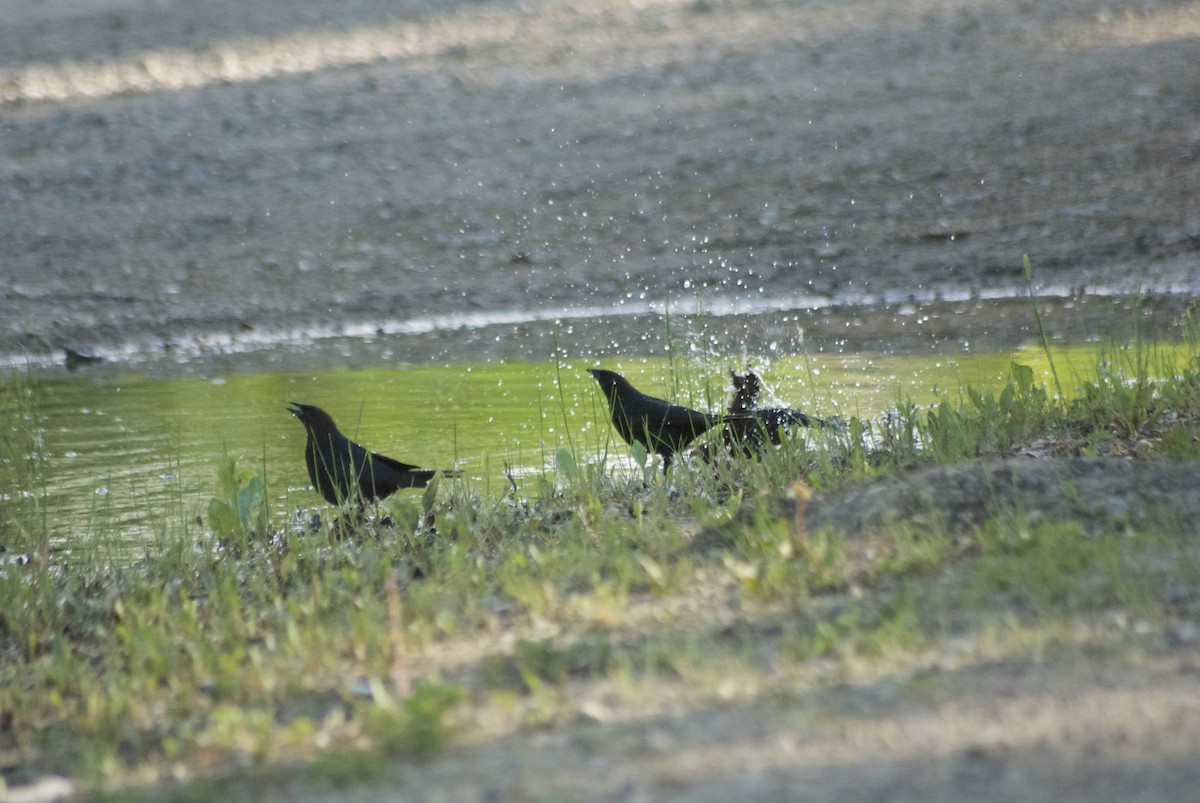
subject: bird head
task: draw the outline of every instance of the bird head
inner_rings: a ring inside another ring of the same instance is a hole
[[[291,402],[288,407],[288,411],[298,418],[307,430],[316,431],[325,430],[336,431],[336,426],[331,416],[319,407],[299,403]]]
[[[612,371],[601,369],[589,369],[589,373],[596,379],[605,395],[611,399],[618,389],[624,386],[628,386],[632,389],[628,382],[619,374]]]
[[[730,373],[734,389],[734,393],[730,405],[730,412],[743,412],[753,409],[756,405],[761,388],[761,380],[754,371],[748,369],[746,374],[738,374],[730,368]]]

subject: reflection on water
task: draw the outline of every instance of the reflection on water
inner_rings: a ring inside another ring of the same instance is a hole
[[[240,467],[264,471],[274,518],[294,509],[325,507],[308,483],[303,461],[304,429],[284,408],[290,400],[314,404],[329,410],[346,434],[376,451],[429,468],[462,467],[463,479],[485,493],[499,494],[505,486],[505,467],[518,477],[537,476],[563,445],[585,460],[607,448],[615,455],[628,454],[624,444],[615,443],[597,387],[585,370],[598,365],[623,372],[643,391],[713,411],[728,403],[728,367],[740,367],[741,359],[700,355],[693,359],[578,359],[555,362],[462,363],[432,367],[337,369],[161,379],[120,372],[113,365],[74,374],[52,369],[36,370],[30,379],[11,379],[1,389],[0,426],[11,444],[24,444],[28,453],[9,457],[0,468],[0,543],[20,549],[19,520],[36,498],[45,530],[57,543],[76,545],[100,536],[120,542],[173,538],[188,529],[218,491],[217,470],[221,455],[233,456]],[[946,396],[956,403],[963,386],[985,387],[1003,381],[1013,356],[1047,376],[1040,349],[1012,353],[923,356],[872,353],[790,356],[754,363],[767,385],[759,403],[793,405],[820,416],[875,418],[902,398],[924,404]],[[1095,348],[1077,350],[1076,363],[1094,366]]]
[[[303,463],[303,429],[284,408],[288,401],[312,403],[329,410],[345,433],[376,451],[427,467],[462,467],[466,480],[485,492],[501,492],[505,464],[517,475],[537,474],[561,445],[584,455],[602,450],[611,434],[599,394],[586,369],[597,363],[588,362],[467,364],[401,369],[381,367],[301,373],[234,374],[217,378],[153,379],[127,374],[42,372],[34,377],[26,418],[10,405],[3,425],[13,432],[36,433],[41,444],[30,443],[44,470],[33,488],[9,465],[5,520],[12,520],[20,492],[40,494],[52,536],[68,541],[99,533],[122,538],[157,538],[202,513],[209,497],[217,493],[217,465],[222,454],[234,457],[239,466],[264,471],[277,513],[290,507],[323,505],[309,486]],[[918,367],[912,359],[857,355],[805,360],[780,360],[762,369],[769,390],[780,400],[825,414],[872,416],[887,408],[901,393],[925,398],[936,385],[957,387],[961,380],[992,382],[1001,376],[1008,357],[974,357]],[[673,363],[663,360],[606,360],[604,365],[626,373],[644,391],[678,399],[703,409],[720,409],[727,401],[725,362]]]

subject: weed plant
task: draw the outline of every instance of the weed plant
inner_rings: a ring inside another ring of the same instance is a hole
[[[810,679],[815,658],[846,676],[865,664],[901,671],[970,632],[980,656],[1019,655],[1071,640],[1115,610],[1160,627],[1197,599],[1167,592],[1177,582],[1196,588],[1200,555],[1167,521],[1146,530],[1086,533],[1074,522],[1038,521],[1003,509],[966,533],[936,520],[897,525],[854,541],[835,530],[796,533],[792,489],[797,481],[830,493],[921,465],[1004,456],[1039,440],[1067,441],[1078,454],[1145,439],[1167,458],[1195,457],[1200,439],[1200,340],[1189,316],[1183,358],[1157,357],[1153,345],[1139,342],[1102,354],[1093,374],[1073,374],[1074,391],[1048,393],[1029,366],[1014,362],[1000,387],[968,387],[926,409],[900,398],[893,413],[876,421],[851,416],[749,460],[727,457],[717,436],[706,441],[712,461],[681,460],[665,482],[653,460],[615,440],[608,427],[571,432],[571,411],[557,392],[566,442],[545,452],[533,490],[476,488],[470,479],[434,483],[420,496],[396,495],[372,511],[272,510],[267,468],[240,469],[227,457],[215,467],[217,493],[203,514],[173,522],[133,560],[63,561],[50,549],[38,431],[36,377],[16,377],[6,388],[1,446],[9,502],[1,508],[6,561],[0,568],[0,745],[9,786],[52,771],[103,788],[297,766],[310,782],[333,787],[386,774],[391,759],[435,755],[450,739],[479,740],[512,728],[560,726],[580,716],[580,688],[604,683],[634,717],[669,697],[697,705]],[[669,378],[681,397],[721,399],[725,389],[705,370],[674,354]],[[401,621],[388,609],[388,581],[400,585]],[[395,681],[407,673],[420,680],[408,696]]]

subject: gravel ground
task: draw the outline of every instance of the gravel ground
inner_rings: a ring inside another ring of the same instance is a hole
[[[0,25],[0,352],[94,349],[254,332],[267,341],[299,329],[435,318],[469,321],[539,310],[628,307],[695,297],[799,306],[955,293],[1005,293],[1023,286],[1021,256],[1031,254],[1041,283],[1055,288],[1200,290],[1200,9],[1195,2],[953,2],[910,0],[884,3],[667,0],[597,3],[232,0],[12,0]]]

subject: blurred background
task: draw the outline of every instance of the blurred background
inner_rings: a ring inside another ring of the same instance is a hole
[[[654,345],[659,323],[628,325],[626,317],[672,310],[765,317],[749,333],[776,342],[779,316],[793,333],[836,311],[840,321],[866,317],[887,331],[900,305],[983,300],[945,313],[1004,331],[1003,300],[1026,292],[1021,256],[1030,255],[1041,294],[1062,299],[1135,290],[1186,296],[1200,288],[1200,2],[1042,2],[659,0],[419,2],[415,0],[7,0],[0,28],[0,346],[9,362],[61,358],[64,346],[127,360],[295,348],[314,356],[324,338],[392,338],[364,359],[382,363],[409,349],[418,359],[545,358],[554,351],[539,321],[578,321],[589,333],[574,348]],[[344,360],[345,346],[317,361]]]

